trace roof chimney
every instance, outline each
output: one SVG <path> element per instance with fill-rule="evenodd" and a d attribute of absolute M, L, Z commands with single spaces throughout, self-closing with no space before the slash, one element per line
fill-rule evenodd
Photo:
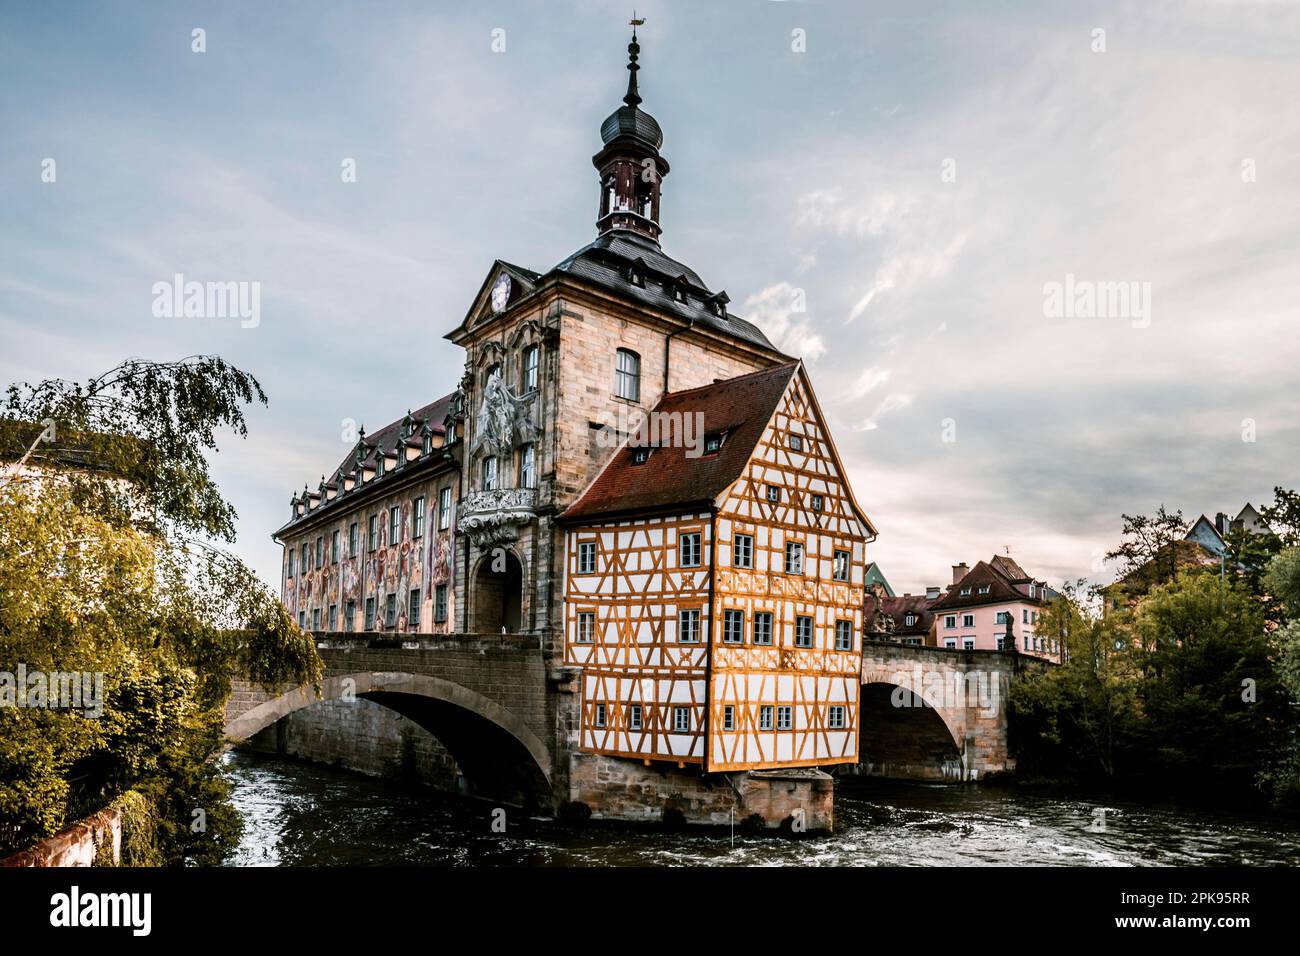
<path fill-rule="evenodd" d="M 939 586 L 928 586 L 926 589 L 926 596 L 927 600 L 937 600 L 940 595 L 941 590 Z"/>
<path fill-rule="evenodd" d="M 1228 516 L 1221 512 L 1216 514 L 1215 519 L 1215 528 L 1222 537 L 1229 532 L 1229 525 Z"/>
<path fill-rule="evenodd" d="M 952 584 L 955 585 L 968 573 L 969 569 L 967 564 L 965 562 L 952 566 Z"/>

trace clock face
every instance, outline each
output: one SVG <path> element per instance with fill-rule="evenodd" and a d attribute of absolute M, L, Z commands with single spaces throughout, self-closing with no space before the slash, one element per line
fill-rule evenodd
<path fill-rule="evenodd" d="M 494 283 L 491 293 L 491 304 L 494 310 L 499 312 L 504 309 L 509 300 L 512 284 L 508 274 L 502 273 Z"/>

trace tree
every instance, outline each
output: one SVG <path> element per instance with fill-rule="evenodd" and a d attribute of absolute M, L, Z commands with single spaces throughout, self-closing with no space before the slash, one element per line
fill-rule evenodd
<path fill-rule="evenodd" d="M 1275 486 L 1273 504 L 1261 508 L 1259 513 L 1279 542 L 1279 549 L 1300 546 L 1300 493 Z"/>
<path fill-rule="evenodd" d="M 1189 528 L 1180 510 L 1170 515 L 1162 504 L 1154 516 L 1122 514 L 1123 526 L 1122 530 L 1123 542 L 1105 555 L 1105 560 L 1121 560 L 1120 578 L 1142 578 L 1143 589 L 1177 577 L 1181 558 L 1179 544 Z"/>
<path fill-rule="evenodd" d="M 215 429 L 225 426 L 244 434 L 242 404 L 263 394 L 254 379 L 217 359 L 200 357 L 167 364 L 130 361 L 85 386 L 56 382 L 11 388 L 1 431 L 9 459 L 25 458 L 40 471 L 11 468 L 0 485 L 0 674 L 87 675 L 101 683 L 94 708 L 77 710 L 28 697 L 21 706 L 0 707 L 0 850 L 15 850 L 134 788 L 153 809 L 162 861 L 215 862 L 238 836 L 238 820 L 226 798 L 226 783 L 212 757 L 222 743 L 223 712 L 233 676 L 239 672 L 271 686 L 317 682 L 321 666 L 312 641 L 298 629 L 268 587 L 234 556 L 185 532 L 232 538 L 234 513 L 209 477 L 203 451 L 215 449 Z M 50 420 L 58 432 L 57 444 L 32 438 L 32 420 L 44 436 Z"/>

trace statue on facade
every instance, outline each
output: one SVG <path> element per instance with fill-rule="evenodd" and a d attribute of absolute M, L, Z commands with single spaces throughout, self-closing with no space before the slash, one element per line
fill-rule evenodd
<path fill-rule="evenodd" d="M 528 412 L 533 399 L 517 397 L 504 382 L 500 370 L 496 370 L 488 377 L 476 422 L 472 452 L 487 451 L 492 455 L 503 456 L 509 455 L 517 444 L 535 441 L 539 431 Z"/>

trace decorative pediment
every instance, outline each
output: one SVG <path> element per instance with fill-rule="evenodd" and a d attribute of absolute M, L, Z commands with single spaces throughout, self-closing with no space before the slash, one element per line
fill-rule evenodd
<path fill-rule="evenodd" d="M 480 323 L 487 321 L 508 310 L 515 302 L 531 293 L 540 277 L 538 273 L 502 261 L 497 259 L 489 270 L 462 323 L 461 329 L 468 329 Z"/>

